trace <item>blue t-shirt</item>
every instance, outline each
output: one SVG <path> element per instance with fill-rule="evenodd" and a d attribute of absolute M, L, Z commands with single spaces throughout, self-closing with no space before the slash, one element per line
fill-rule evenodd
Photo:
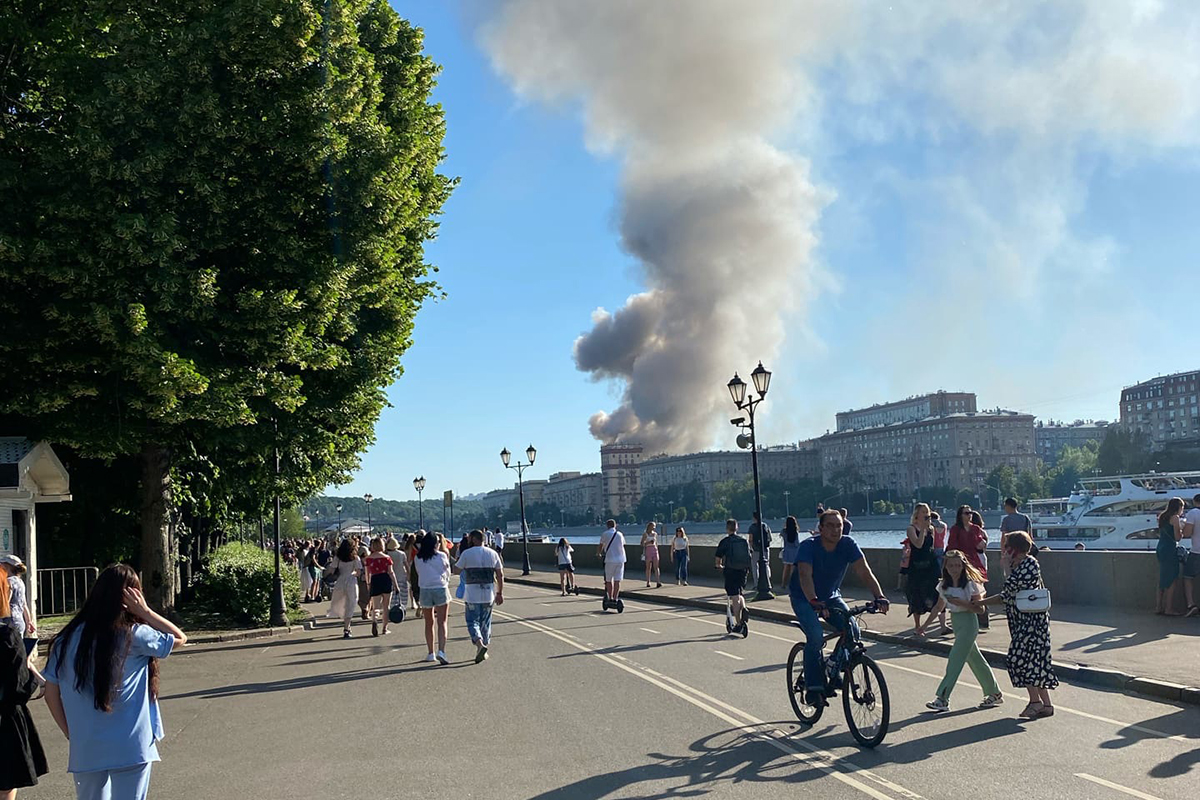
<path fill-rule="evenodd" d="M 813 582 L 817 600 L 825 602 L 841 597 L 840 588 L 848 566 L 856 562 L 864 557 L 862 550 L 852 538 L 843 535 L 832 552 L 825 550 L 819 535 L 800 542 L 794 563 L 808 563 L 812 565 L 813 575 Z M 805 595 L 799 581 L 798 571 L 793 571 L 789 583 L 789 594 L 804 599 Z"/>
<path fill-rule="evenodd" d="M 70 733 L 68 771 L 73 773 L 125 768 L 160 760 L 155 741 L 164 737 L 157 701 L 151 700 L 149 692 L 149 661 L 151 657 L 164 658 L 170 654 L 175 641 L 172 635 L 162 633 L 144 624 L 137 624 L 129 631 L 132 637 L 121 680 L 111 696 L 112 711 L 107 713 L 95 708 L 91 687 L 86 685 L 82 693 L 75 690 L 74 658 L 78 642 L 78 630 L 68 641 L 57 643 L 44 671 L 45 680 L 59 686 Z"/>

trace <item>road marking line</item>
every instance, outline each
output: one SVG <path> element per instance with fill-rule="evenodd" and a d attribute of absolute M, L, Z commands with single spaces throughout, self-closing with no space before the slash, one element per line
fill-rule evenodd
<path fill-rule="evenodd" d="M 641 627 L 643 628 L 639 628 L 639 630 L 654 634 L 660 634 L 660 632 L 652 629 Z"/>
<path fill-rule="evenodd" d="M 715 653 L 726 657 L 732 659 L 742 661 L 740 660 L 745 660 L 743 657 L 731 654 L 727 652 L 719 650 L 714 650 Z"/>
<path fill-rule="evenodd" d="M 787 737 L 786 733 L 774 728 L 764 731 L 757 729 L 766 724 L 743 711 L 734 710 L 732 706 L 711 698 L 692 687 L 670 678 L 659 680 L 635 668 L 559 635 L 558 630 L 503 612 L 495 611 L 498 615 L 559 640 L 629 673 L 707 712 L 747 735 L 769 744 L 794 759 L 814 766 L 839 781 L 876 800 L 894 800 L 889 796 L 838 769 L 839 765 L 843 765 L 888 787 L 910 800 L 924 800 L 920 796 L 891 783 L 845 759 L 840 759 L 802 740 L 780 740 Z M 789 745 L 794 741 L 811 750 L 813 754 L 800 753 Z M 729 709 L 751 723 L 750 725 L 722 711 L 717 706 Z M 699 698 L 715 701 L 712 706 Z"/>
<path fill-rule="evenodd" d="M 1075 773 L 1075 777 L 1077 777 L 1134 797 L 1144 800 L 1161 800 L 1155 796 L 1131 789 L 1109 781 L 1084 773 Z"/>
<path fill-rule="evenodd" d="M 1174 735 L 1132 723 L 1128 723 L 1064 706 L 1060 704 L 1055 704 L 1055 710 L 1125 729 L 1134 730 L 1163 739 L 1188 743 L 1189 739 L 1181 735 Z M 883 659 L 877 659 L 878 665 L 891 669 L 905 672 L 941 681 L 943 676 L 896 664 Z M 675 613 L 656 609 L 647 609 L 657 613 L 711 625 L 723 627 L 722 623 L 707 619 L 688 613 L 689 609 L 681 609 Z M 798 638 L 790 639 L 752 629 L 751 635 L 761 636 L 794 645 Z M 1028 697 L 1006 692 L 1004 697 L 1024 702 Z M 956 684 L 980 689 L 979 685 L 960 678 Z M 880 647 L 903 647 L 889 643 L 877 642 L 873 645 Z M 772 621 L 771 624 L 781 624 Z"/>

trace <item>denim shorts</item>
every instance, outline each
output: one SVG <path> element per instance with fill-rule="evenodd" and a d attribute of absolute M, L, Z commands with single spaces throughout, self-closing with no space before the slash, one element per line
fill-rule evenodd
<path fill-rule="evenodd" d="M 449 601 L 449 592 L 447 588 L 438 586 L 440 587 L 428 588 L 422 587 L 420 590 L 420 606 L 427 608 L 431 608 L 441 606 L 448 605 Z"/>
<path fill-rule="evenodd" d="M 1192 552 L 1189 555 L 1183 566 L 1183 576 L 1189 578 L 1195 578 L 1200 577 L 1200 553 Z"/>

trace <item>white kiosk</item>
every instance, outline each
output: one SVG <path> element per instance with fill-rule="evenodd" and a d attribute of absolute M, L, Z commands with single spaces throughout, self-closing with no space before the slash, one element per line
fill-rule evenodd
<path fill-rule="evenodd" d="M 23 437 L 0 437 L 0 555 L 13 553 L 27 564 L 26 585 L 31 613 L 36 615 L 38 596 L 37 575 L 36 504 L 71 501 L 69 474 L 48 443 L 32 441 Z"/>

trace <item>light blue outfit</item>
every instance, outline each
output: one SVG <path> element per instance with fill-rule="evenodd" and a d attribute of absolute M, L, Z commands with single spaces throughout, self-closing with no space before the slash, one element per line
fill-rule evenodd
<path fill-rule="evenodd" d="M 44 672 L 46 680 L 59 686 L 70 733 L 68 771 L 75 774 L 78 800 L 144 799 L 149 785 L 150 765 L 160 759 L 155 742 L 164 736 L 157 701 L 149 696 L 149 666 L 151 658 L 167 658 L 174 645 L 174 637 L 142 624 L 136 624 L 129 631 L 130 641 L 122 676 L 111 698 L 112 712 L 104 712 L 95 708 L 91 686 L 85 686 L 82 692 L 75 690 L 74 660 L 79 638 L 78 629 L 67 642 L 56 642 Z"/>

